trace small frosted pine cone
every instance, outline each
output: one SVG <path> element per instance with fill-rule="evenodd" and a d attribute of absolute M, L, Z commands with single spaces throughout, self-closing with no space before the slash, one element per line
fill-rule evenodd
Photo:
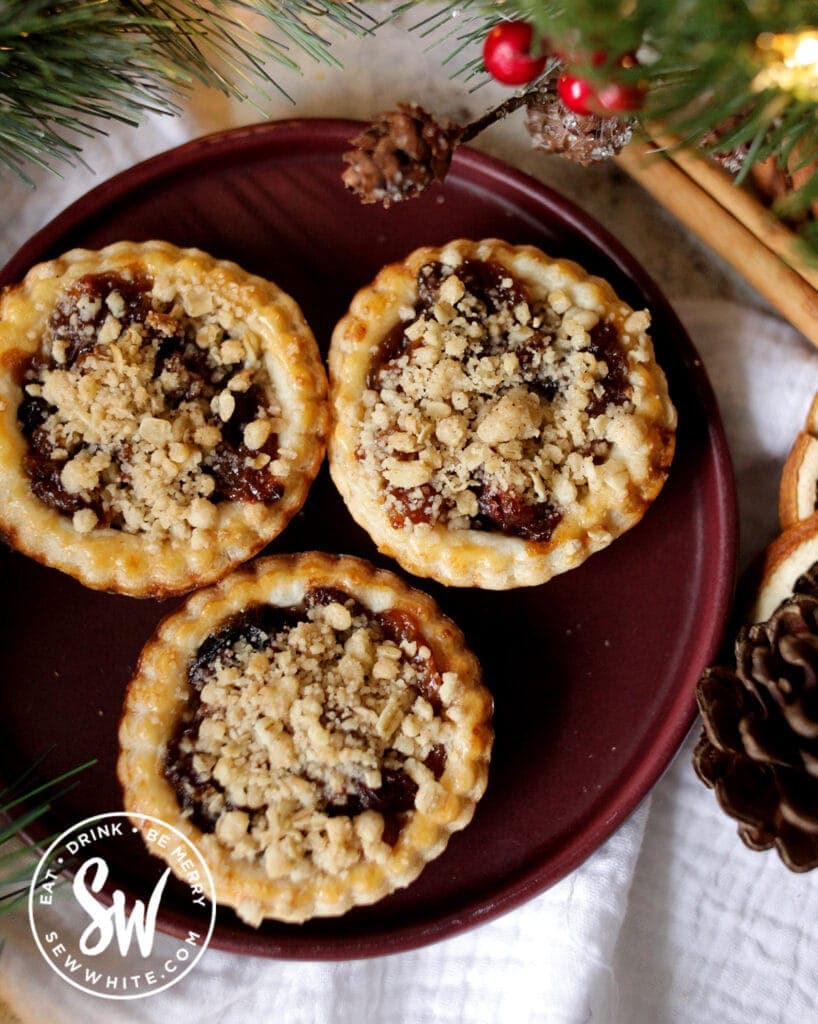
<path fill-rule="evenodd" d="M 613 116 L 579 115 L 569 110 L 553 92 L 542 90 L 532 95 L 526 104 L 526 126 L 532 141 L 532 147 L 547 153 L 562 156 L 585 166 L 612 158 L 626 146 L 632 137 L 633 121 Z"/>
<path fill-rule="evenodd" d="M 447 121 L 438 121 L 417 104 L 401 103 L 396 110 L 381 114 L 358 136 L 350 142 L 355 148 L 343 156 L 349 166 L 343 174 L 344 185 L 365 203 L 381 202 L 385 207 L 419 195 L 435 180 L 443 180 L 448 170 L 461 130 L 460 125 Z"/>
<path fill-rule="evenodd" d="M 768 622 L 742 628 L 736 642 L 736 670 L 718 666 L 707 670 L 698 685 L 697 696 L 705 727 L 694 755 L 694 766 L 701 780 L 714 789 L 724 811 L 739 821 L 739 835 L 751 849 L 762 850 L 775 846 L 785 864 L 794 871 L 806 871 L 818 866 L 818 599 L 798 594 L 780 606 Z"/>

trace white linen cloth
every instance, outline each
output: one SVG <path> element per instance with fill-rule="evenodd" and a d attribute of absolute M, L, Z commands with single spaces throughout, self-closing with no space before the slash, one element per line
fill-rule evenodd
<path fill-rule="evenodd" d="M 805 1024 L 818 1019 L 815 965 L 818 960 L 818 872 L 798 877 L 786 871 L 773 853 L 754 854 L 744 848 L 710 792 L 697 782 L 690 767 L 691 737 L 669 771 L 627 823 L 579 869 L 549 891 L 502 918 L 437 945 L 391 957 L 348 963 L 291 963 L 239 957 L 210 949 L 187 979 L 159 996 L 118 1004 L 81 994 L 54 975 L 35 949 L 24 911 L 0 919 L 0 994 L 25 1024 L 84 1024 L 134 1022 L 225 1024 L 283 1021 L 293 1024 L 387 1024 L 544 1022 L 548 1024 L 689 1024 L 719 1020 L 725 1024 Z M 775 532 L 777 475 L 818 385 L 818 353 L 784 323 L 732 303 L 683 301 L 675 302 L 701 353 L 722 406 L 739 481 L 744 561 Z M 154 119 L 137 132 L 116 129 L 110 139 L 92 143 L 87 152 L 98 174 L 70 169 L 63 180 L 36 173 L 36 192 L 2 178 L 0 262 L 67 203 L 115 171 L 195 135 L 255 119 L 253 113 L 215 97 L 199 95 L 181 120 Z M 296 108 L 275 104 L 273 116 L 360 116 L 385 107 L 410 96 L 440 109 L 443 95 L 451 108 L 451 86 L 426 57 L 422 77 L 417 62 L 384 43 L 346 76 L 321 71 L 294 88 Z M 522 142 L 501 147 L 506 158 L 533 168 Z M 493 95 L 486 89 L 478 102 L 461 97 L 472 109 L 487 106 Z"/>

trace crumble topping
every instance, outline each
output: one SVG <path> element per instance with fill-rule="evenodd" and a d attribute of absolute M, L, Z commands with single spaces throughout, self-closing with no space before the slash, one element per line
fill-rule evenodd
<path fill-rule="evenodd" d="M 280 409 L 271 398 L 259 338 L 234 316 L 224 299 L 202 286 L 156 285 L 137 270 L 87 275 L 71 283 L 61 294 L 46 328 L 39 353 L 30 360 L 23 374 L 23 398 L 17 417 L 29 447 L 24 464 L 36 497 L 71 518 L 76 531 L 86 534 L 101 526 L 189 542 L 201 549 L 212 543 L 220 502 L 230 500 L 269 504 L 282 496 L 288 453 L 278 447 Z"/>
<path fill-rule="evenodd" d="M 623 325 L 602 318 L 602 309 L 580 308 L 562 289 L 535 299 L 500 265 L 468 259 L 455 268 L 441 263 L 426 264 L 419 272 L 417 305 L 401 311 L 402 322 L 382 341 L 368 375 L 358 457 L 369 472 L 385 481 L 384 498 L 391 525 L 442 523 L 450 529 L 490 529 L 535 540 L 548 540 L 569 507 L 582 502 L 594 488 L 600 467 L 608 463 L 615 444 L 635 453 L 645 441 L 635 416 L 627 353 L 619 341 L 620 331 L 636 335 L 650 324 L 647 311 L 630 314 Z M 629 478 L 626 464 L 606 465 L 605 481 L 625 495 Z M 638 361 L 648 358 L 644 346 L 634 345 L 630 357 Z"/>
<path fill-rule="evenodd" d="M 411 617 L 399 611 L 371 614 L 340 590 L 310 590 L 300 608 L 254 607 L 230 620 L 201 646 L 187 673 L 192 689 L 187 710 L 166 755 L 165 774 L 175 789 L 183 811 L 202 829 L 213 833 L 237 860 L 260 861 L 269 877 L 306 877 L 312 864 L 329 873 L 339 873 L 360 860 L 386 860 L 412 810 L 430 810 L 442 796 L 438 780 L 445 769 L 447 744 L 454 728 L 445 711 L 459 689 L 456 673 L 438 674 L 430 651 Z"/>

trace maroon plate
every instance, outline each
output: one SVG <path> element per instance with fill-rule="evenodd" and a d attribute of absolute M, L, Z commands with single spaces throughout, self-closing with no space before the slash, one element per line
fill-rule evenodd
<path fill-rule="evenodd" d="M 272 123 L 208 137 L 158 156 L 108 181 L 68 208 L 25 246 L 0 274 L 0 285 L 15 282 L 33 264 L 75 246 L 99 247 L 116 240 L 162 238 L 183 246 L 196 246 L 276 281 L 299 301 L 325 351 L 331 330 L 357 288 L 370 281 L 380 267 L 421 245 L 496 236 L 573 259 L 609 279 L 623 299 L 652 311 L 655 347 L 679 412 L 678 446 L 669 482 L 641 524 L 583 566 L 540 587 L 500 593 L 450 589 L 417 580 L 463 628 L 496 699 L 496 740 L 488 789 L 472 823 L 411 886 L 371 907 L 294 927 L 270 922 L 253 931 L 225 909 L 220 911 L 212 945 L 237 952 L 296 958 L 346 958 L 398 952 L 442 938 L 515 907 L 576 868 L 631 812 L 664 770 L 693 721 L 695 681 L 718 647 L 732 591 L 736 545 L 736 506 L 730 461 L 714 397 L 695 351 L 666 301 L 636 261 L 592 219 L 543 185 L 475 151 L 459 150 L 445 186 L 389 212 L 361 205 L 340 186 L 341 157 L 356 124 L 318 120 Z M 46 771 L 53 775 L 95 755 L 99 761 L 74 790 L 57 801 L 45 827 L 55 832 L 84 817 L 122 808 L 115 772 L 117 726 L 124 689 L 140 649 L 158 621 L 174 604 L 102 595 L 16 554 L 1 556 L 7 600 L 0 630 L 0 774 L 9 779 L 47 750 Z M 323 469 L 304 509 L 269 551 L 329 550 L 361 555 L 394 569 L 353 522 Z M 126 858 L 114 846 L 108 855 L 117 886 L 143 895 L 151 861 L 140 851 Z M 185 934 L 189 920 L 172 904 L 162 911 L 161 927 Z"/>

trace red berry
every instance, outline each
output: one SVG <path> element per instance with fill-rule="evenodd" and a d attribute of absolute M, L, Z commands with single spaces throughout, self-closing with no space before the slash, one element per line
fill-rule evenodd
<path fill-rule="evenodd" d="M 483 54 L 485 67 L 496 80 L 509 85 L 520 85 L 530 82 L 543 72 L 547 59 L 546 55 L 532 56 L 530 51 L 534 33 L 530 23 L 522 21 L 508 21 L 495 26 L 489 33 L 484 41 Z"/>
<path fill-rule="evenodd" d="M 610 82 L 596 86 L 587 80 L 566 73 L 561 76 L 558 82 L 558 94 L 564 105 L 573 112 L 582 116 L 614 114 L 640 109 L 645 93 L 644 88 L 636 84 L 632 85 Z"/>
<path fill-rule="evenodd" d="M 591 83 L 587 80 L 565 73 L 558 79 L 558 94 L 560 99 L 567 108 L 578 115 L 588 116 L 597 112 L 595 108 L 596 98 L 596 91 Z"/>
<path fill-rule="evenodd" d="M 602 111 L 610 113 L 617 113 L 638 110 L 642 105 L 645 89 L 638 85 L 614 83 L 607 83 L 599 87 L 597 94 L 597 102 Z"/>

